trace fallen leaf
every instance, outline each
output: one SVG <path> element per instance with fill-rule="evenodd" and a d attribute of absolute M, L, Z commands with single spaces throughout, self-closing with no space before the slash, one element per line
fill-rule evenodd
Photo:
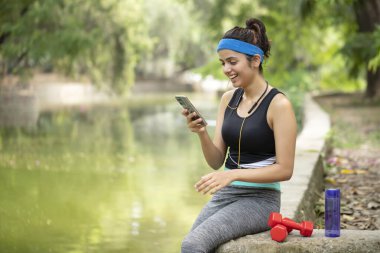
<path fill-rule="evenodd" d="M 348 178 L 340 178 L 336 180 L 337 182 L 342 184 L 347 182 L 348 180 Z"/>
<path fill-rule="evenodd" d="M 347 169 L 343 169 L 339 172 L 342 174 L 353 174 L 356 172 L 353 170 Z"/>
<path fill-rule="evenodd" d="M 354 216 L 344 214 L 342 217 L 342 220 L 347 221 L 352 221 L 356 218 L 354 217 L 352 217 Z"/>
<path fill-rule="evenodd" d="M 343 207 L 341 211 L 342 214 L 346 214 L 350 215 L 354 213 L 352 209 L 345 207 Z"/>
<path fill-rule="evenodd" d="M 329 183 L 335 185 L 336 184 L 336 180 L 334 178 L 330 177 L 326 177 L 325 180 L 326 183 Z"/>
<path fill-rule="evenodd" d="M 380 207 L 380 204 L 376 202 L 372 201 L 367 204 L 367 208 L 376 210 L 377 209 Z"/>
<path fill-rule="evenodd" d="M 327 163 L 331 165 L 336 164 L 336 163 L 338 159 L 339 158 L 332 156 L 334 157 L 330 157 L 327 161 Z"/>

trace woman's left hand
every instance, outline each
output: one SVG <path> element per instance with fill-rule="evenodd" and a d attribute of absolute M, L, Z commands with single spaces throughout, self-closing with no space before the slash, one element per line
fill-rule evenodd
<path fill-rule="evenodd" d="M 214 172 L 206 175 L 201 178 L 195 185 L 196 190 L 201 193 L 206 194 L 208 193 L 213 194 L 222 188 L 230 184 L 233 180 L 230 171 L 222 171 L 218 172 Z"/>

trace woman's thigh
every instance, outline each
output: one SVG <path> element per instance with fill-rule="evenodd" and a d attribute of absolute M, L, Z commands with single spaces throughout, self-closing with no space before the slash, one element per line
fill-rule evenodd
<path fill-rule="evenodd" d="M 265 199 L 255 199 L 248 197 L 244 197 L 224 207 L 210 216 L 201 223 L 188 234 L 183 243 L 183 252 L 185 252 L 184 247 L 192 248 L 192 251 L 187 252 L 211 252 L 220 245 L 230 240 L 243 236 L 268 230 L 267 221 L 270 212 L 278 212 L 281 206 L 275 201 L 265 201 Z"/>
<path fill-rule="evenodd" d="M 219 200 L 219 199 L 214 197 L 205 205 L 199 214 L 192 227 L 191 230 L 192 231 L 210 217 L 216 213 L 220 210 L 234 202 L 236 200 L 230 199 Z"/>

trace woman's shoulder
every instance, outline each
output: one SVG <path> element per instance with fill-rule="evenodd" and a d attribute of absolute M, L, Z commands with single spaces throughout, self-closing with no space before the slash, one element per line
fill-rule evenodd
<path fill-rule="evenodd" d="M 283 92 L 279 91 L 274 95 L 274 96 L 271 102 L 269 110 L 270 109 L 276 111 L 282 111 L 288 109 L 292 109 L 292 105 L 290 100 L 288 98 Z"/>
<path fill-rule="evenodd" d="M 239 89 L 240 88 L 233 88 L 235 89 L 228 90 L 225 92 L 223 94 L 221 98 L 221 102 L 227 102 L 227 103 L 231 100 L 234 95 Z"/>

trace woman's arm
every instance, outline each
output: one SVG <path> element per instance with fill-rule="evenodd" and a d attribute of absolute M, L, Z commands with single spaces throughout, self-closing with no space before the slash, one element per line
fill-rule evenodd
<path fill-rule="evenodd" d="M 183 115 L 187 116 L 187 121 L 189 129 L 193 132 L 197 133 L 199 137 L 201 144 L 202 150 L 205 158 L 209 166 L 216 170 L 220 168 L 223 164 L 225 159 L 226 151 L 226 146 L 223 140 L 221 132 L 223 122 L 224 118 L 224 113 L 227 106 L 228 102 L 232 97 L 233 91 L 228 91 L 222 96 L 218 111 L 214 136 L 214 140 L 212 141 L 209 135 L 205 126 L 200 126 L 201 119 L 192 120 L 193 115 L 188 115 L 186 110 L 183 111 Z"/>
<path fill-rule="evenodd" d="M 266 167 L 254 169 L 237 169 L 221 172 L 211 173 L 203 177 L 195 186 L 197 190 L 205 193 L 209 192 L 213 193 L 235 180 L 242 181 L 260 183 L 268 183 L 289 180 L 292 176 L 294 164 L 296 138 L 297 134 L 297 128 L 295 116 L 290 102 L 284 95 L 277 95 L 273 100 L 268 110 L 268 122 L 274 132 L 276 155 L 276 163 Z"/>

